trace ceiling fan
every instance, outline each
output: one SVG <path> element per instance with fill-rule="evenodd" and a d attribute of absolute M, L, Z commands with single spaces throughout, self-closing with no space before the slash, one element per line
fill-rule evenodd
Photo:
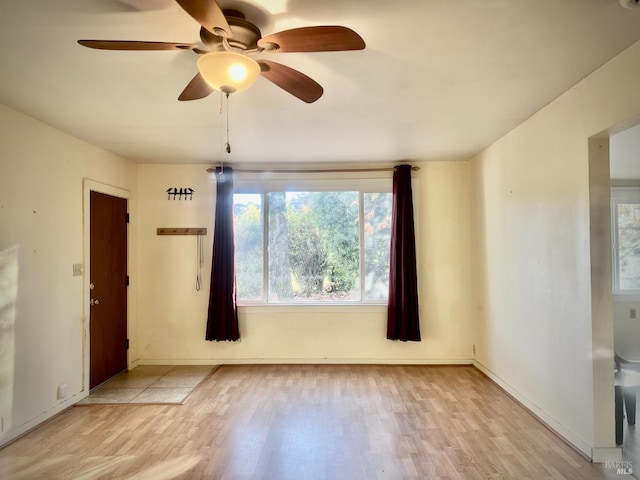
<path fill-rule="evenodd" d="M 252 60 L 252 56 L 265 52 L 274 53 L 301 52 L 322 52 L 360 50 L 365 48 L 365 42 L 355 31 L 342 26 L 316 26 L 296 28 L 271 34 L 263 37 L 258 27 L 246 20 L 245 15 L 237 10 L 222 10 L 215 0 L 175 0 L 179 5 L 201 25 L 200 38 L 207 49 L 201 49 L 199 44 L 147 41 L 111 40 L 78 40 L 79 44 L 91 48 L 109 50 L 130 50 L 147 51 L 170 50 L 190 50 L 202 56 L 198 59 L 198 72 L 177 99 L 183 101 L 204 98 L 216 89 L 228 94 L 249 87 L 259 75 L 268 80 L 304 102 L 311 103 L 319 99 L 323 93 L 322 86 L 301 72 L 276 62 L 265 60 Z"/>

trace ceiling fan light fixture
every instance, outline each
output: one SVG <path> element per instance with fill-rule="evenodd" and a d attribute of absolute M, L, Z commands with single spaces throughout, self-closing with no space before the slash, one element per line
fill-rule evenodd
<path fill-rule="evenodd" d="M 242 54 L 231 52 L 211 52 L 200 57 L 197 62 L 197 66 L 201 75 L 210 86 L 225 93 L 231 93 L 243 90 L 251 86 L 257 79 L 260 74 L 260 67 L 256 61 Z"/>

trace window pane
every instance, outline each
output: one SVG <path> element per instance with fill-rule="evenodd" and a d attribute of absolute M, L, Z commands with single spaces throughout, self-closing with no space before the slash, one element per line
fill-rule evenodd
<path fill-rule="evenodd" d="M 236 269 L 237 297 L 241 300 L 263 300 L 263 246 L 262 194 L 234 194 L 235 261 Z"/>
<path fill-rule="evenodd" d="M 618 253 L 619 285 L 621 290 L 640 289 L 640 204 L 627 204 L 617 203 L 618 235 Z"/>
<path fill-rule="evenodd" d="M 384 300 L 388 299 L 389 281 L 389 260 L 391 227 L 392 193 L 364 193 L 364 237 L 365 259 L 365 300 Z"/>
<path fill-rule="evenodd" d="M 269 200 L 269 302 L 293 301 L 299 302 L 350 301 L 360 300 L 360 278 L 359 265 L 360 245 L 358 220 L 359 216 L 359 192 L 270 192 Z"/>

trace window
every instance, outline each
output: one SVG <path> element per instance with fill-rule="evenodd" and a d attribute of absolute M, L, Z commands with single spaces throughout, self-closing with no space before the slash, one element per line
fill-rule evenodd
<path fill-rule="evenodd" d="M 388 294 L 389 260 L 392 197 L 390 179 L 383 182 L 362 182 L 358 185 L 341 186 L 339 181 L 322 184 L 311 182 L 301 186 L 277 185 L 245 187 L 239 181 L 234 196 L 234 226 L 235 230 L 237 295 L 239 302 L 246 303 L 366 303 L 386 302 Z"/>
<path fill-rule="evenodd" d="M 612 189 L 612 229 L 613 273 L 613 291 L 617 294 L 640 294 L 640 188 L 634 187 L 621 187 Z"/>

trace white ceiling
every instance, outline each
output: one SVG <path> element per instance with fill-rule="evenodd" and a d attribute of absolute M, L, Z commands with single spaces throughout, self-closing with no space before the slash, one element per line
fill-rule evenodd
<path fill-rule="evenodd" d="M 321 100 L 307 105 L 261 78 L 247 91 L 230 95 L 230 155 L 223 154 L 224 124 L 220 111 L 220 96 L 216 93 L 201 101 L 177 102 L 178 95 L 196 73 L 196 55 L 190 51 L 150 52 L 100 51 L 78 46 L 77 39 L 92 39 L 199 42 L 199 25 L 172 0 L 3 0 L 0 9 L 0 101 L 57 128 L 139 163 L 215 163 L 221 158 L 234 163 L 279 162 L 337 162 L 464 159 L 484 148 L 640 38 L 640 10 L 624 10 L 616 0 L 408 0 L 391 2 L 379 0 L 307 0 L 219 1 L 220 7 L 241 9 L 266 34 L 296 27 L 314 25 L 345 25 L 357 31 L 368 45 L 364 52 L 265 54 L 261 56 L 298 69 L 318 81 L 326 90 Z"/>

